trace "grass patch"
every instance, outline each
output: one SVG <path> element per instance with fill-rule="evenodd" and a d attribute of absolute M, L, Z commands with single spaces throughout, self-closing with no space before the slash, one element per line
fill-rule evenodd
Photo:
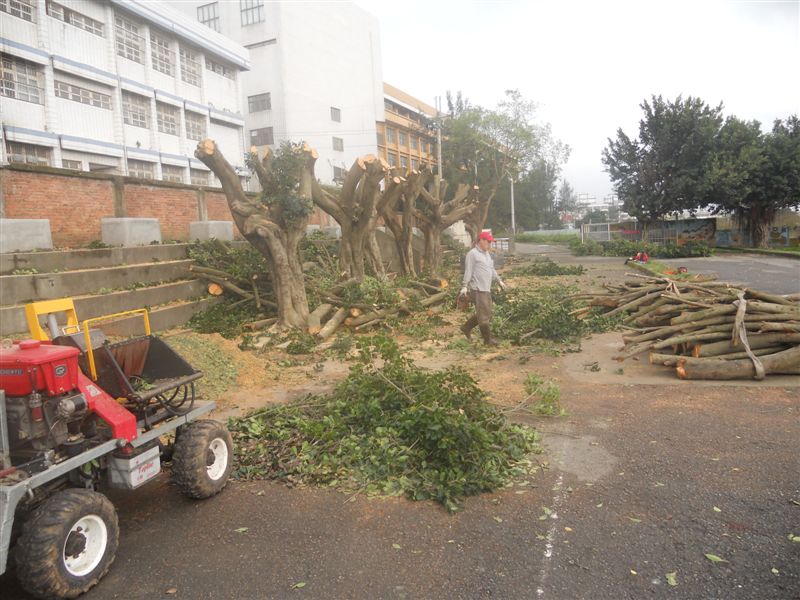
<path fill-rule="evenodd" d="M 575 238 L 580 238 L 580 231 L 576 229 L 574 230 L 566 230 L 562 233 L 534 233 L 536 232 L 518 234 L 514 236 L 514 241 L 522 243 L 557 243 L 564 244 Z"/>
<path fill-rule="evenodd" d="M 486 402 L 485 394 L 465 370 L 453 367 L 435 372 L 420 369 L 400 353 L 397 344 L 383 335 L 358 341 L 359 357 L 347 377 L 330 395 L 308 397 L 297 403 L 260 410 L 245 417 L 228 421 L 238 449 L 235 476 L 246 479 L 264 478 L 332 487 L 351 492 L 362 491 L 370 495 L 402 495 L 415 500 L 434 499 L 452 512 L 462 507 L 464 497 L 498 489 L 529 470 L 528 454 L 539 450 L 535 430 L 508 422 L 500 411 Z"/>
<path fill-rule="evenodd" d="M 530 276 L 545 277 L 567 275 L 581 275 L 585 272 L 585 268 L 581 265 L 564 265 L 556 263 L 549 259 L 542 260 L 530 263 L 514 268 L 509 272 L 508 277 L 515 277 Z"/>

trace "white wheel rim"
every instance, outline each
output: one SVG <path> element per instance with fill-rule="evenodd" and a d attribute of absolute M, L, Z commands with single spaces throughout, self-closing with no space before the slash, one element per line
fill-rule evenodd
<path fill-rule="evenodd" d="M 227 468 L 228 460 L 228 449 L 225 440 L 221 438 L 215 438 L 210 444 L 208 449 L 210 454 L 211 463 L 207 465 L 207 473 L 210 479 L 215 481 L 221 478 L 224 474 Z"/>
<path fill-rule="evenodd" d="M 96 515 L 87 515 L 78 520 L 71 528 L 62 550 L 63 561 L 67 571 L 75 577 L 81 577 L 93 571 L 101 561 L 106 551 L 108 543 L 108 531 L 104 520 Z M 78 551 L 71 549 L 73 553 L 68 555 L 67 547 L 72 535 L 73 543 L 82 544 L 82 550 Z M 74 536 L 82 536 L 76 540 Z"/>

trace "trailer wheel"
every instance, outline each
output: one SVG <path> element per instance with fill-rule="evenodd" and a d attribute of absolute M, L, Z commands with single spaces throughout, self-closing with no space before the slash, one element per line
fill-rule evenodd
<path fill-rule="evenodd" d="M 102 494 L 84 489 L 69 489 L 55 494 L 33 511 L 25 523 L 16 547 L 16 563 L 17 577 L 24 588 L 36 598 L 75 598 L 95 586 L 107 572 L 114 560 L 119 538 L 118 520 L 113 504 Z"/>
<path fill-rule="evenodd" d="M 232 467 L 233 447 L 231 435 L 221 423 L 211 420 L 203 420 L 193 422 L 180 428 L 176 439 L 172 467 L 172 478 L 184 494 L 192 498 L 202 499 L 210 497 L 221 491 L 225 486 Z"/>

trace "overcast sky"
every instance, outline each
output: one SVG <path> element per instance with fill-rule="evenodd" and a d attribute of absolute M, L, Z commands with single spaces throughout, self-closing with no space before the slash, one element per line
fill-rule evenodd
<path fill-rule="evenodd" d="M 563 174 L 579 194 L 588 194 L 600 199 L 613 191 L 601 161 L 601 151 L 620 126 L 628 135 L 637 136 L 642 101 L 655 93 L 673 101 L 678 95 L 699 97 L 710 105 L 724 104 L 724 115 L 759 120 L 766 129 L 776 119 L 800 112 L 800 1 L 741 2 L 708 0 L 678 1 L 529 1 L 409 0 L 356 0 L 380 20 L 384 80 L 432 105 L 435 96 L 459 90 L 474 103 L 493 108 L 507 89 L 519 89 L 525 97 L 539 103 L 538 117 L 552 125 L 554 134 L 573 149 Z"/>

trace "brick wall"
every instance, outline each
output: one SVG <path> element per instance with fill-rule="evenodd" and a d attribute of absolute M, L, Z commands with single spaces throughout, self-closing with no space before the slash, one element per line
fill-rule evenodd
<path fill-rule="evenodd" d="M 109 179 L 87 179 L 40 172 L 4 169 L 2 175 L 2 186 L 1 193 L 4 218 L 36 219 L 49 218 L 53 242 L 58 247 L 76 247 L 85 246 L 92 241 L 101 239 L 101 218 L 114 216 L 113 181 Z"/>
<path fill-rule="evenodd" d="M 189 240 L 189 223 L 200 220 L 198 188 L 166 182 L 153 182 L 131 178 L 24 165 L 14 165 L 0 168 L 0 216 L 7 218 L 49 219 L 54 246 L 58 248 L 71 247 L 83 247 L 96 240 L 101 240 L 101 219 L 105 217 L 138 217 L 159 219 L 163 240 Z M 205 191 L 208 220 L 233 221 L 224 194 L 214 191 Z M 121 191 L 115 204 L 115 183 Z M 234 224 L 235 238 L 242 238 Z"/>

